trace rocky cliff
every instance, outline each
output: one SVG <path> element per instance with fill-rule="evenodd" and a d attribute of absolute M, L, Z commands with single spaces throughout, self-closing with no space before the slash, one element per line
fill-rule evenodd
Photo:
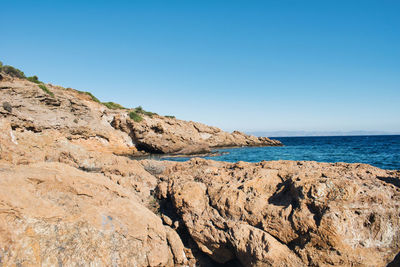
<path fill-rule="evenodd" d="M 253 163 L 226 163 L 196 158 L 184 163 L 148 160 L 138 161 L 123 155 L 139 155 L 141 150 L 160 153 L 190 153 L 206 151 L 214 147 L 252 145 L 280 145 L 269 139 L 252 137 L 236 132 L 230 134 L 213 127 L 154 115 L 137 122 L 129 118 L 129 111 L 122 109 L 110 109 L 96 102 L 89 94 L 46 84 L 47 92 L 33 82 L 3 74 L 0 83 L 0 260 L 2 266 L 216 266 L 222 264 L 229 266 L 398 266 L 400 246 L 400 172 L 383 170 L 368 165 L 358 164 L 280 161 Z"/>
<path fill-rule="evenodd" d="M 66 89 L 58 86 L 39 84 L 23 79 L 10 76 L 3 73 L 0 83 L 0 96 L 1 102 L 0 115 L 8 117 L 14 130 L 20 131 L 29 130 L 36 133 L 54 130 L 75 143 L 79 143 L 93 149 L 106 149 L 117 154 L 140 154 L 137 150 L 150 153 L 191 154 L 210 152 L 212 148 L 231 146 L 277 146 L 282 145 L 279 141 L 261 137 L 250 136 L 240 132 L 227 133 L 218 128 L 209 126 L 199 123 L 161 116 L 155 114 L 145 115 L 141 121 L 137 122 L 129 117 L 130 110 L 122 108 L 110 109 L 100 103 L 90 94 L 71 89 Z"/>

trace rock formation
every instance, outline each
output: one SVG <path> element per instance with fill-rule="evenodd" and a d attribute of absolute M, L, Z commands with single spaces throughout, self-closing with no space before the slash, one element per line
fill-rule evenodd
<path fill-rule="evenodd" d="M 159 198 L 172 202 L 178 220 L 182 221 L 193 239 L 202 251 L 218 262 L 223 263 L 238 259 L 243 266 L 386 266 L 400 250 L 400 204 L 399 171 L 385 171 L 365 164 L 327 163 L 283 161 L 252 163 L 225 163 L 199 159 L 193 159 L 188 162 L 170 166 L 163 174 L 157 189 Z"/>
<path fill-rule="evenodd" d="M 8 119 L 14 132 L 28 132 L 45 134 L 51 131 L 58 134 L 57 139 L 61 136 L 65 137 L 73 143 L 79 144 L 93 150 L 106 150 L 113 153 L 120 154 L 131 154 L 137 151 L 130 137 L 125 133 L 121 131 L 117 131 L 109 125 L 114 115 L 113 111 L 108 109 L 102 105 L 93 101 L 88 95 L 80 93 L 71 89 L 66 89 L 57 86 L 47 85 L 48 89 L 55 94 L 55 98 L 44 91 L 35 83 L 22 79 L 15 78 L 4 75 L 3 79 L 0 83 L 0 98 L 3 105 L 0 109 L 0 116 Z M 7 103 L 12 107 L 8 108 L 4 108 L 4 103 Z"/>
<path fill-rule="evenodd" d="M 95 150 L 105 149 L 116 154 L 139 154 L 138 149 L 145 152 L 156 153 L 195 154 L 199 153 L 210 152 L 211 148 L 230 146 L 273 146 L 282 145 L 279 141 L 261 137 L 250 136 L 239 132 L 228 133 L 217 128 L 198 123 L 179 120 L 156 115 L 152 116 L 145 116 L 142 122 L 136 122 L 129 118 L 127 110 L 121 109 L 112 110 L 93 100 L 90 95 L 71 89 L 67 89 L 49 84 L 45 86 L 55 97 L 50 95 L 36 84 L 27 80 L 4 75 L 0 88 L 0 95 L 2 102 L 0 109 L 0 115 L 8 117 L 14 130 L 22 131 L 27 129 L 37 133 L 52 129 L 74 141 Z"/>
<path fill-rule="evenodd" d="M 61 163 L 41 163 L 13 166 L 1 163 L 0 202 L 1 207 L 0 218 L 1 232 L 0 237 L 1 249 L 0 254 L 2 262 L 6 266 L 16 265 L 25 266 L 74 266 L 78 265 L 115 266 L 171 266 L 181 263 L 185 261 L 182 243 L 178 237 L 170 234 L 171 228 L 163 225 L 161 219 L 140 203 L 130 191 L 123 187 L 118 185 L 104 175 L 84 172 Z"/>
<path fill-rule="evenodd" d="M 142 149 L 153 153 L 172 154 L 197 154 L 210 152 L 211 148 L 226 147 L 257 146 L 279 146 L 283 145 L 279 141 L 270 139 L 265 137 L 257 137 L 247 135 L 238 131 L 231 133 L 224 132 L 221 129 L 190 121 L 184 121 L 166 117 L 159 116 L 149 119 L 149 118 L 140 123 L 136 123 L 132 120 L 122 117 L 116 116 L 111 124 L 116 128 L 130 134 L 137 145 L 138 149 Z"/>
<path fill-rule="evenodd" d="M 148 160 L 135 160 L 125 155 L 140 155 L 140 150 L 162 153 L 199 153 L 221 146 L 266 145 L 281 145 L 276 141 L 248 136 L 238 132 L 230 134 L 202 124 L 158 116 L 145 116 L 141 123 L 129 119 L 126 110 L 112 110 L 94 101 L 90 95 L 56 86 L 45 85 L 54 96 L 39 88 L 37 84 L 1 73 L 0 89 L 0 261 L 2 266 L 209 266 L 221 264 L 231 266 L 398 266 L 400 245 L 400 172 L 382 170 L 368 165 L 358 164 L 280 161 L 255 163 L 225 163 L 196 158 L 184 163 Z"/>

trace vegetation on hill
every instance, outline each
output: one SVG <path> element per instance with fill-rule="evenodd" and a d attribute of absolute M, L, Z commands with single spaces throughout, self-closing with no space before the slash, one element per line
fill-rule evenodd
<path fill-rule="evenodd" d="M 54 93 L 49 90 L 44 83 L 39 80 L 38 76 L 34 75 L 35 76 L 26 77 L 24 72 L 12 66 L 4 65 L 0 60 L 0 71 L 14 77 L 18 78 L 25 79 L 34 83 L 38 84 L 39 88 L 41 88 L 44 92 L 53 97 L 54 97 Z M 130 118 L 134 120 L 135 122 L 139 122 L 143 120 L 142 115 L 152 117 L 159 114 L 153 112 L 147 111 L 142 108 L 142 105 L 130 110 L 128 114 Z M 74 90 L 79 93 L 89 95 L 92 100 L 105 106 L 110 109 L 129 109 L 117 103 L 113 102 L 102 102 L 90 92 L 84 91 Z M 175 118 L 175 116 L 164 116 L 170 118 Z"/>
<path fill-rule="evenodd" d="M 143 120 L 143 119 L 142 115 L 149 116 L 149 117 L 153 117 L 155 115 L 159 115 L 156 113 L 147 111 L 142 108 L 142 106 L 139 106 L 129 112 L 128 114 L 130 118 L 136 122 L 139 122 Z"/>
<path fill-rule="evenodd" d="M 51 96 L 54 97 L 54 93 L 49 90 L 43 83 L 42 83 L 38 85 L 39 87 L 40 88 L 46 93 Z"/>
<path fill-rule="evenodd" d="M 134 111 L 132 111 L 128 113 L 129 117 L 136 122 L 139 122 L 143 120 L 143 117 L 141 115 Z"/>
<path fill-rule="evenodd" d="M 139 106 L 135 108 L 135 112 L 139 114 L 148 115 L 146 116 L 152 117 L 154 115 L 158 115 L 157 113 L 149 112 L 150 111 L 146 111 L 141 107 L 143 106 Z"/>
<path fill-rule="evenodd" d="M 0 71 L 14 77 L 21 78 L 26 78 L 25 73 L 20 70 L 11 66 L 7 65 L 2 65 L 4 64 L 0 62 Z"/>
<path fill-rule="evenodd" d="M 128 109 L 119 104 L 114 102 L 103 102 L 102 104 L 106 106 L 107 108 L 112 109 Z"/>
<path fill-rule="evenodd" d="M 96 97 L 91 93 L 86 91 L 81 91 L 73 89 L 79 93 L 88 95 L 94 101 L 98 103 L 102 104 L 108 108 L 111 109 L 128 109 L 119 104 L 114 102 L 102 102 Z"/>
<path fill-rule="evenodd" d="M 30 81 L 38 84 L 42 83 L 43 82 L 39 81 L 38 77 L 35 75 L 33 76 L 25 78 Z"/>
<path fill-rule="evenodd" d="M 54 93 L 49 90 L 44 83 L 40 81 L 36 75 L 28 77 L 25 76 L 24 72 L 12 66 L 7 65 L 3 65 L 3 64 L 0 60 L 0 72 L 6 73 L 7 74 L 13 77 L 24 79 L 28 80 L 37 84 L 38 84 L 39 88 L 41 88 L 44 92 L 53 97 L 54 97 Z"/>
<path fill-rule="evenodd" d="M 90 96 L 90 98 L 94 101 L 98 103 L 101 103 L 101 101 L 91 93 L 86 91 L 83 91 L 75 90 L 79 93 L 84 94 Z"/>

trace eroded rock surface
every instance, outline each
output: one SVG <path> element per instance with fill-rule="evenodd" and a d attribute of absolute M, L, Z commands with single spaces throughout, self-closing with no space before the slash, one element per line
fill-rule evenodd
<path fill-rule="evenodd" d="M 125 133 L 121 131 L 117 131 L 109 124 L 116 114 L 115 112 L 94 101 L 86 94 L 79 93 L 74 90 L 51 85 L 46 85 L 50 91 L 54 93 L 54 98 L 45 92 L 34 83 L 26 80 L 6 76 L 0 83 L 0 99 L 11 106 L 11 108 L 0 107 L 0 117 L 7 118 L 14 132 L 26 132 L 28 131 L 39 134 L 45 134 L 51 131 L 56 132 L 59 137 L 66 138 L 72 142 L 91 150 L 109 152 L 119 154 L 135 154 L 137 150 L 130 137 Z"/>
<path fill-rule="evenodd" d="M 241 162 L 233 164 L 197 159 L 188 162 L 170 166 L 163 175 L 165 181 L 158 185 L 159 197 L 171 200 L 177 213 L 202 251 L 208 254 L 217 262 L 224 263 L 236 258 L 245 266 L 386 266 L 400 250 L 400 189 L 393 181 L 399 181 L 400 173 L 395 171 L 387 171 L 361 164 L 301 162 L 285 161 L 253 163 L 255 164 Z"/>
<path fill-rule="evenodd" d="M 24 166 L 11 166 L 7 164 L 0 164 L 0 238 L 1 247 L 0 254 L 3 265 L 10 266 L 16 264 L 22 266 L 72 266 L 79 265 L 108 266 L 174 266 L 173 256 L 168 242 L 170 231 L 163 226 L 161 219 L 145 207 L 125 188 L 116 184 L 103 175 L 87 173 L 61 163 L 38 163 Z M 178 244 L 173 247 L 173 253 L 181 256 L 178 260 L 184 262 L 183 246 Z"/>

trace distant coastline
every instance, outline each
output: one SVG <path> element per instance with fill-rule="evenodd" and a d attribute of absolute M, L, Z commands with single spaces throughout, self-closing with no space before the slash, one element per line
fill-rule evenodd
<path fill-rule="evenodd" d="M 277 137 L 304 137 L 311 136 L 309 137 L 322 136 L 365 136 L 388 135 L 400 135 L 400 132 L 375 131 L 248 131 L 245 133 L 252 135 L 258 136 Z"/>

